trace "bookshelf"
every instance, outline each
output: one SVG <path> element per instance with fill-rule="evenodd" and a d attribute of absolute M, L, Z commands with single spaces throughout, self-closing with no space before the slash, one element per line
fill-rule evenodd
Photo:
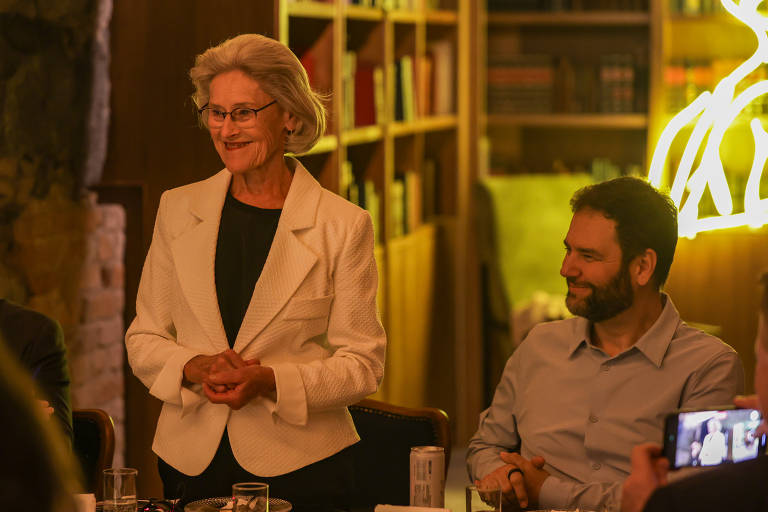
<path fill-rule="evenodd" d="M 326 106 L 331 118 L 326 134 L 311 152 L 297 156 L 324 186 L 369 210 L 376 230 L 376 257 L 380 273 L 379 308 L 388 335 L 387 370 L 377 398 L 404 405 L 442 407 L 451 414 L 454 409 L 453 357 L 432 357 L 436 350 L 452 355 L 456 336 L 458 288 L 457 269 L 465 249 L 462 232 L 466 223 L 466 201 L 459 187 L 468 188 L 470 80 L 457 72 L 469 62 L 472 46 L 469 41 L 470 0 L 333 0 L 327 1 L 277 0 L 278 37 L 300 57 L 315 89 L 328 94 Z"/>
<path fill-rule="evenodd" d="M 655 1 L 607 0 L 596 1 L 574 0 L 569 2 L 534 0 L 513 3 L 497 0 L 480 1 L 478 58 L 485 73 L 480 74 L 477 86 L 480 96 L 479 132 L 483 138 L 480 174 L 572 172 L 605 168 L 595 162 L 609 162 L 612 173 L 633 174 L 642 172 L 646 165 L 649 118 L 650 79 Z"/>

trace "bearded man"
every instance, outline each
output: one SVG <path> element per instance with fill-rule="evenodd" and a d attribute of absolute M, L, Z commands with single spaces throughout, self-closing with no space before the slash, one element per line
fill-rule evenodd
<path fill-rule="evenodd" d="M 573 216 L 565 241 L 565 257 L 560 271 L 568 286 L 566 305 L 575 318 L 537 325 L 508 361 L 490 407 L 480 415 L 479 428 L 470 442 L 467 457 L 470 478 L 482 485 L 493 482 L 501 486 L 506 507 L 555 509 L 619 510 L 623 481 L 630 474 L 630 455 L 633 445 L 662 440 L 664 416 L 676 408 L 703 407 L 729 403 L 743 390 L 743 367 L 736 352 L 720 340 L 684 324 L 669 296 L 661 291 L 672 263 L 677 239 L 677 210 L 669 198 L 641 179 L 624 177 L 580 189 L 571 200 Z"/>

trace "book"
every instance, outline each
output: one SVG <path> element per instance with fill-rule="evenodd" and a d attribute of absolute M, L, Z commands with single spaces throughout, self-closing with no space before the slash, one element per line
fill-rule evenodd
<path fill-rule="evenodd" d="M 433 85 L 434 81 L 433 70 L 433 60 L 430 54 L 421 55 L 417 60 L 416 73 L 417 84 L 416 105 L 416 114 L 422 118 L 433 114 Z"/>
<path fill-rule="evenodd" d="M 404 174 L 405 180 L 405 192 L 404 196 L 406 221 L 407 232 L 412 232 L 422 225 L 423 221 L 423 203 L 422 176 L 416 172 L 408 172 Z"/>
<path fill-rule="evenodd" d="M 354 187 L 354 177 L 352 167 L 352 163 L 349 161 L 343 161 L 341 168 L 341 173 L 339 181 L 339 195 L 347 199 L 356 204 L 357 204 L 357 196 L 353 202 L 351 195 L 351 191 Z"/>
<path fill-rule="evenodd" d="M 371 180 L 365 180 L 363 183 L 363 189 L 365 197 L 365 208 L 369 213 L 372 220 L 374 232 L 374 243 L 381 243 L 380 209 L 380 200 L 379 195 L 376 190 L 374 182 Z"/>
<path fill-rule="evenodd" d="M 487 107 L 489 112 L 502 113 L 545 113 L 553 111 L 554 73 L 553 59 L 550 55 L 530 54 L 496 54 L 488 59 L 487 82 Z"/>
<path fill-rule="evenodd" d="M 375 66 L 373 72 L 374 95 L 376 114 L 376 120 L 379 125 L 387 122 L 387 109 L 385 91 L 385 80 L 383 67 L 379 66 Z"/>
<path fill-rule="evenodd" d="M 402 75 L 402 62 L 399 60 L 394 63 L 394 71 L 395 77 L 394 84 L 395 88 L 394 101 L 394 121 L 402 121 L 404 118 Z"/>
<path fill-rule="evenodd" d="M 311 46 L 303 48 L 297 48 L 296 53 L 299 57 L 300 61 L 307 72 L 311 87 L 315 90 L 325 93 L 331 92 L 333 88 L 332 65 L 332 46 L 330 37 L 321 37 Z"/>
<path fill-rule="evenodd" d="M 445 39 L 431 42 L 428 47 L 428 54 L 431 56 L 433 69 L 433 81 L 432 90 L 433 112 L 436 115 L 446 115 L 454 113 L 454 97 L 455 77 L 454 72 L 455 52 L 452 40 Z"/>
<path fill-rule="evenodd" d="M 421 213 L 423 219 L 429 219 L 437 214 L 437 207 L 435 198 L 437 194 L 435 177 L 437 168 L 435 160 L 427 159 L 423 161 L 421 170 L 422 180 L 421 186 L 422 190 Z"/>
<path fill-rule="evenodd" d="M 391 211 L 393 237 L 402 237 L 405 233 L 405 206 L 404 197 L 405 191 L 404 180 L 401 178 L 395 178 L 390 187 L 390 200 L 389 204 Z"/>
<path fill-rule="evenodd" d="M 400 60 L 400 71 L 402 98 L 403 121 L 413 121 L 415 118 L 415 108 L 414 79 L 413 58 L 409 55 L 405 55 Z"/>
<path fill-rule="evenodd" d="M 343 57 L 342 64 L 342 84 L 343 94 L 342 98 L 343 104 L 343 120 L 342 127 L 345 129 L 352 129 L 355 125 L 355 106 L 356 102 L 355 89 L 355 80 L 357 57 L 356 53 L 352 51 L 346 51 Z"/>
<path fill-rule="evenodd" d="M 354 77 L 354 127 L 373 125 L 377 123 L 375 98 L 374 71 L 376 66 L 358 60 Z"/>

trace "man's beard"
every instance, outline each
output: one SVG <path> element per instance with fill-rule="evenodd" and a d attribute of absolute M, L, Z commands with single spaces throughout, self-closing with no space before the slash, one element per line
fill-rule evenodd
<path fill-rule="evenodd" d="M 589 287 L 593 291 L 582 300 L 572 301 L 569 294 L 566 299 L 566 306 L 572 314 L 584 317 L 593 323 L 603 321 L 614 317 L 629 308 L 633 304 L 634 295 L 629 276 L 628 266 L 623 265 L 607 285 L 598 287 L 590 283 L 580 283 L 574 279 L 567 279 L 567 282 Z"/>

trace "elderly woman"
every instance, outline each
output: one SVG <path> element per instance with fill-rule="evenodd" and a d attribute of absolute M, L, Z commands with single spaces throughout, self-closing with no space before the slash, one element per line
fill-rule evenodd
<path fill-rule="evenodd" d="M 129 360 L 135 374 L 163 404 L 153 444 L 167 497 L 181 497 L 184 501 L 230 494 L 232 483 L 257 480 L 270 483 L 270 495 L 292 501 L 295 510 L 320 503 L 342 507 L 351 487 L 349 446 L 359 440 L 346 406 L 374 392 L 383 374 L 385 336 L 376 311 L 377 272 L 374 259 L 372 222 L 366 212 L 321 187 L 300 163 L 284 154 L 309 150 L 325 130 L 324 110 L 296 56 L 281 43 L 253 33 L 233 38 L 199 55 L 189 74 L 195 86 L 194 100 L 225 168 L 206 180 L 166 191 L 160 201 L 152 243 L 144 266 L 137 298 L 137 315 L 125 336 Z"/>

